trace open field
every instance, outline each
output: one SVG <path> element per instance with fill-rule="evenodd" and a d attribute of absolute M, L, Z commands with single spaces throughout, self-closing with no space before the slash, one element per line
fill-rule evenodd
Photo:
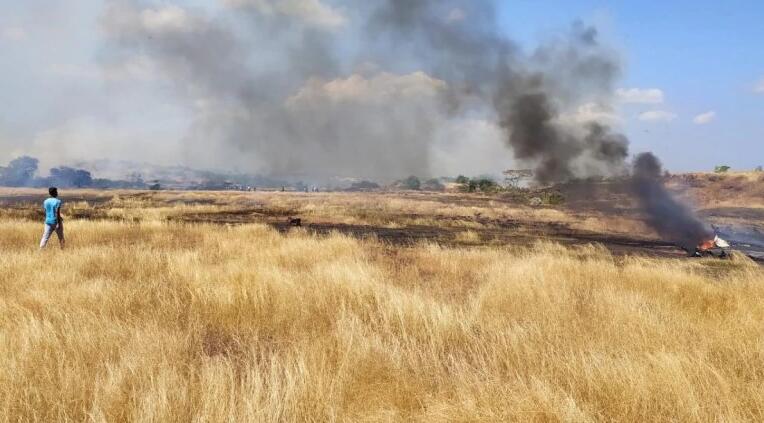
<path fill-rule="evenodd" d="M 7 421 L 708 421 L 763 421 L 764 413 L 764 269 L 740 253 L 730 260 L 688 260 L 678 250 L 649 232 L 627 209 L 609 214 L 575 207 L 529 207 L 506 198 L 429 193 L 339 194 L 144 192 L 64 192 L 68 250 L 58 251 L 54 237 L 49 250 L 38 253 L 40 191 L 4 190 L 0 195 L 0 355 L 0 419 Z M 289 215 L 304 218 L 304 228 L 290 228 L 284 223 Z"/>
<path fill-rule="evenodd" d="M 566 245 L 601 244 L 617 255 L 631 254 L 675 258 L 684 257 L 684 252 L 646 226 L 630 199 L 618 193 L 618 187 L 605 184 L 571 185 L 558 188 L 565 203 L 528 207 L 528 201 L 535 193 L 504 193 L 495 195 L 427 192 L 327 193 L 262 192 L 120 191 L 77 190 L 65 192 L 66 213 L 70 218 L 100 221 L 130 222 L 157 221 L 233 225 L 258 223 L 267 224 L 283 232 L 289 229 L 286 223 L 288 217 L 300 217 L 310 233 L 326 234 L 335 231 L 357 237 L 375 237 L 385 242 L 399 245 L 427 241 L 453 246 L 486 246 L 531 245 L 540 238 Z M 702 174 L 678 175 L 668 180 L 675 193 L 694 206 L 703 219 L 718 226 L 720 233 L 738 249 L 764 262 L 764 181 L 759 173 L 720 175 Z M 41 220 L 40 190 L 0 188 L 0 219 Z"/>

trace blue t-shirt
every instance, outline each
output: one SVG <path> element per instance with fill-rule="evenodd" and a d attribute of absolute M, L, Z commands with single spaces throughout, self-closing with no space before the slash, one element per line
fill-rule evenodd
<path fill-rule="evenodd" d="M 52 197 L 45 200 L 43 204 L 44 209 L 46 214 L 46 218 L 45 223 L 49 225 L 56 225 L 58 222 L 58 211 L 61 206 L 61 200 Z"/>

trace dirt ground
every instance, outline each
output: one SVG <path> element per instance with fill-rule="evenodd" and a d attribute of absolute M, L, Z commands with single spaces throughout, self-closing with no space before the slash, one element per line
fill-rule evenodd
<path fill-rule="evenodd" d="M 687 255 L 669 241 L 662 240 L 643 225 L 638 214 L 623 199 L 597 191 L 588 194 L 599 201 L 590 201 L 573 187 L 562 188 L 568 197 L 580 199 L 553 206 L 529 207 L 518 196 L 451 193 L 409 192 L 367 193 L 298 193 L 166 191 L 162 192 L 78 190 L 61 192 L 65 207 L 64 214 L 69 219 L 145 221 L 147 214 L 165 221 L 230 225 L 261 223 L 270 225 L 282 232 L 300 230 L 321 235 L 338 232 L 361 238 L 373 237 L 389 244 L 401 246 L 430 242 L 451 246 L 469 246 L 530 245 L 539 240 L 558 242 L 564 245 L 602 244 L 615 255 L 641 255 L 655 257 L 681 258 Z M 759 237 L 764 226 L 764 208 L 720 207 L 698 209 L 699 216 L 719 226 L 721 233 L 731 238 L 738 237 L 742 241 L 733 243 L 757 260 L 764 260 L 764 236 Z M 44 190 L 0 189 L 0 217 L 30 220 L 40 219 L 42 215 L 39 204 L 45 196 Z M 290 217 L 302 219 L 299 229 L 288 222 Z"/>

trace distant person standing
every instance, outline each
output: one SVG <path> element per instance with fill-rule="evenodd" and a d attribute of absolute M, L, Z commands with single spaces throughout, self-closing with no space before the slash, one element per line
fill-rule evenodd
<path fill-rule="evenodd" d="M 49 190 L 50 197 L 44 201 L 43 206 L 46 216 L 44 233 L 40 245 L 40 249 L 44 249 L 53 233 L 55 231 L 58 237 L 62 250 L 65 246 L 63 220 L 61 216 L 61 211 L 62 201 L 58 197 L 58 193 L 57 188 L 51 187 Z"/>

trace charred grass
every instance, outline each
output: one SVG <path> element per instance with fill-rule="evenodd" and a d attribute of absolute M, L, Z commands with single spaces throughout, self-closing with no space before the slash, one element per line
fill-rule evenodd
<path fill-rule="evenodd" d="M 85 220 L 136 223 L 154 221 L 194 224 L 238 225 L 258 223 L 270 225 L 283 233 L 294 229 L 287 221 L 289 217 L 301 217 L 305 229 L 312 234 L 325 235 L 336 232 L 360 238 L 372 238 L 395 245 L 411 245 L 421 242 L 433 242 L 448 246 L 483 246 L 530 245 L 540 238 L 571 245 L 600 242 L 618 254 L 637 253 L 649 255 L 672 256 L 682 255 L 677 249 L 655 240 L 641 222 L 628 215 L 608 214 L 554 207 L 528 207 L 507 194 L 495 196 L 445 193 L 321 193 L 315 194 L 281 193 L 191 192 L 76 191 L 65 196 L 65 217 L 70 220 Z M 0 209 L 0 219 L 42 220 L 42 213 L 38 204 L 31 201 L 34 195 L 29 191 L 0 194 L 0 199 L 6 206 Z M 44 196 L 38 193 L 38 201 Z"/>

